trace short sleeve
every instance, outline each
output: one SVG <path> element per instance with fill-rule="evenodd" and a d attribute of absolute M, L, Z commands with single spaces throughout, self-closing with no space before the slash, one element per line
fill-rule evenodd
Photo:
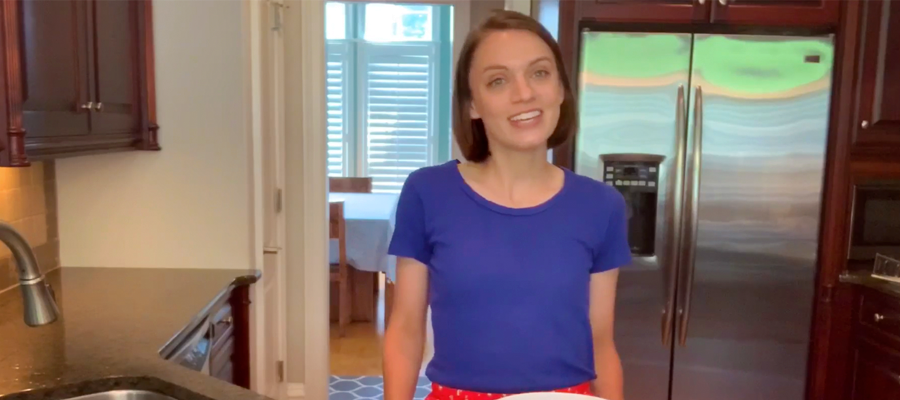
<path fill-rule="evenodd" d="M 617 268 L 631 263 L 632 260 L 630 246 L 628 242 L 627 210 L 624 199 L 617 191 L 615 196 L 610 196 L 612 203 L 605 234 L 594 255 L 593 265 L 591 269 L 591 273 L 595 273 L 602 272 Z"/>
<path fill-rule="evenodd" d="M 393 235 L 388 250 L 388 254 L 400 257 L 413 258 L 426 265 L 431 261 L 431 251 L 426 232 L 426 218 L 422 199 L 418 192 L 412 174 L 404 184 L 398 199 Z"/>

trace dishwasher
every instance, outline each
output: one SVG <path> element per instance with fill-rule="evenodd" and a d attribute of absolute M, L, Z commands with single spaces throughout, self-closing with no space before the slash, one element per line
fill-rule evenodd
<path fill-rule="evenodd" d="M 170 354 L 171 354 L 167 359 L 178 364 L 206 375 L 210 375 L 211 331 L 211 327 L 209 323 L 209 319 L 205 318 Z"/>

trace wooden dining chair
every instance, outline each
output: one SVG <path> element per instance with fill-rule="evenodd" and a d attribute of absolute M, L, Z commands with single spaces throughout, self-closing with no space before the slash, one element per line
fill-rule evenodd
<path fill-rule="evenodd" d="M 329 184 L 330 192 L 337 193 L 372 193 L 373 183 L 373 179 L 370 177 L 357 178 L 359 177 L 329 177 Z M 377 278 L 364 279 L 372 282 L 372 287 L 373 293 L 376 297 L 379 289 Z M 371 275 L 371 273 L 365 273 L 358 271 L 352 272 L 360 276 L 360 281 L 365 280 L 363 279 L 362 275 Z"/>
<path fill-rule="evenodd" d="M 344 202 L 331 202 L 329 205 L 329 239 L 337 239 L 339 251 L 337 263 L 330 263 L 330 282 L 337 282 L 339 294 L 338 297 L 338 336 L 343 337 L 346 332 L 346 326 L 350 323 L 352 304 L 351 305 L 350 271 L 350 267 L 347 259 L 344 210 Z"/>
<path fill-rule="evenodd" d="M 331 177 L 329 180 L 329 191 L 336 193 L 372 193 L 372 189 L 373 185 L 371 177 L 358 178 L 356 177 Z"/>

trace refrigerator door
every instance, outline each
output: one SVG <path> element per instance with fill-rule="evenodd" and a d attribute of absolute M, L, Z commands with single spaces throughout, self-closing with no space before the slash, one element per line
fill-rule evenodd
<path fill-rule="evenodd" d="M 803 400 L 808 344 L 813 305 L 820 207 L 828 126 L 833 54 L 832 37 L 785 37 L 696 35 L 692 66 L 682 239 L 676 327 L 677 342 L 673 352 L 672 400 L 754 400 Z"/>
<path fill-rule="evenodd" d="M 575 172 L 613 185 L 622 192 L 629 205 L 629 231 L 634 263 L 620 270 L 616 309 L 615 340 L 624 369 L 625 399 L 667 400 L 669 396 L 672 333 L 674 324 L 674 300 L 678 222 L 680 218 L 681 181 L 687 125 L 686 121 L 692 34 L 583 32 L 581 39 L 581 62 L 579 79 L 580 131 L 576 139 Z"/>

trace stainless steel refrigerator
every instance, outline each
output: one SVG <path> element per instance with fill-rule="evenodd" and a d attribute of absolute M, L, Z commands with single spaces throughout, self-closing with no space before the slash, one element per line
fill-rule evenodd
<path fill-rule="evenodd" d="M 575 141 L 575 172 L 616 186 L 629 203 L 629 239 L 635 263 L 621 270 L 616 309 L 616 342 L 624 367 L 626 400 L 799 400 L 804 397 L 817 256 L 817 248 L 832 77 L 833 39 L 830 35 L 812 37 L 600 32 L 585 30 L 580 37 L 579 82 L 580 131 Z"/>

